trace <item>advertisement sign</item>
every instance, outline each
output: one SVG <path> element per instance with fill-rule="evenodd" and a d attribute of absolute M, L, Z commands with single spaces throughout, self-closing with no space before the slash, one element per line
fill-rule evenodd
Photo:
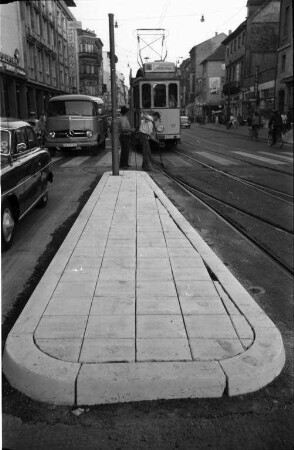
<path fill-rule="evenodd" d="M 210 77 L 209 80 L 209 93 L 213 95 L 219 95 L 220 93 L 220 84 L 221 80 L 220 77 Z"/>

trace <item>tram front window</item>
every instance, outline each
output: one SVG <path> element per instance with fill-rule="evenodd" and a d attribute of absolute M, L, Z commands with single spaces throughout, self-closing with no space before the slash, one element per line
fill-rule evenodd
<path fill-rule="evenodd" d="M 178 97 L 178 93 L 177 84 L 175 83 L 170 83 L 168 87 L 168 91 L 169 107 L 172 108 L 176 108 L 178 105 L 177 99 Z"/>
<path fill-rule="evenodd" d="M 164 84 L 156 84 L 153 86 L 154 100 L 154 107 L 166 107 L 166 85 Z"/>
<path fill-rule="evenodd" d="M 149 84 L 142 84 L 142 107 L 145 108 L 150 108 L 151 106 L 151 85 Z"/>

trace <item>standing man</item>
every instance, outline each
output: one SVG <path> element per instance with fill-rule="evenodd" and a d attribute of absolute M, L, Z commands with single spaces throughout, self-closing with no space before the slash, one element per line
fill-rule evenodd
<path fill-rule="evenodd" d="M 127 114 L 129 110 L 126 106 L 122 106 L 121 109 L 121 116 L 119 121 L 118 122 L 118 127 L 119 137 L 121 148 L 120 161 L 119 166 L 124 169 L 130 167 L 128 162 L 129 158 L 129 150 L 131 135 L 132 130 L 128 119 L 126 115 Z"/>
<path fill-rule="evenodd" d="M 139 129 L 139 133 L 138 135 L 140 144 L 142 149 L 143 157 L 142 169 L 145 171 L 150 171 L 152 168 L 152 159 L 149 141 L 150 137 L 155 134 L 155 129 L 154 120 L 158 120 L 160 118 L 160 114 L 157 112 L 150 112 L 151 116 L 143 111 L 141 115 L 141 121 Z"/>

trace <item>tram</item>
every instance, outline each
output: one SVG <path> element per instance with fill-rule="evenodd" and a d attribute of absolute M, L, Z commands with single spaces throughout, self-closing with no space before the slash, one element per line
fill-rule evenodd
<path fill-rule="evenodd" d="M 137 73 L 135 78 L 130 77 L 130 117 L 132 125 L 135 129 L 139 129 L 142 110 L 148 114 L 148 111 L 159 112 L 160 118 L 157 128 L 157 139 L 161 148 L 165 148 L 175 146 L 179 142 L 181 137 L 180 118 L 180 100 L 179 87 L 180 82 L 175 63 L 162 61 L 144 63 Z"/>

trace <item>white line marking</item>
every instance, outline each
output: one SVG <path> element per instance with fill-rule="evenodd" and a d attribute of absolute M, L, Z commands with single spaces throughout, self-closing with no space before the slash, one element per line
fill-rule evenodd
<path fill-rule="evenodd" d="M 274 158 L 279 158 L 286 161 L 292 162 L 293 160 L 294 159 L 289 156 L 278 154 L 273 154 L 269 152 L 259 152 L 266 155 L 276 157 Z"/>
<path fill-rule="evenodd" d="M 61 167 L 73 167 L 81 165 L 84 162 L 91 157 L 87 156 L 81 156 L 79 157 L 75 157 L 73 158 L 69 161 L 61 165 Z"/>
<path fill-rule="evenodd" d="M 247 157 L 250 158 L 258 160 L 262 162 L 266 162 L 270 164 L 276 165 L 285 164 L 285 163 L 286 162 L 278 161 L 260 156 L 257 155 L 253 155 L 246 152 L 236 151 L 234 151 L 234 153 L 242 155 Z"/>
<path fill-rule="evenodd" d="M 226 158 L 225 158 L 215 155 L 210 154 L 206 152 L 199 151 L 196 153 L 215 162 L 217 162 L 221 164 L 226 166 L 229 165 L 238 165 L 238 163 L 232 161 Z"/>

